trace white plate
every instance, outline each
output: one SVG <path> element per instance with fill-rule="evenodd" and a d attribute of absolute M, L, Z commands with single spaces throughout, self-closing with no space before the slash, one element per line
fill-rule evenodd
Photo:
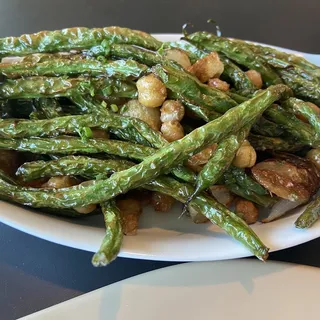
<path fill-rule="evenodd" d="M 320 285 L 320 270 L 315 268 L 273 262 L 263 263 L 252 260 L 235 260 L 231 261 L 202 263 L 189 263 L 166 268 L 140 275 L 111 285 L 73 299 L 23 318 L 25 320 L 73 319 L 82 320 L 100 320 L 104 319 L 121 320 L 155 320 L 159 319 L 192 320 L 196 319 L 247 320 L 255 319 L 264 320 L 274 319 L 295 320 L 307 319 L 312 320 L 319 319 L 318 294 L 318 289 Z"/>
<path fill-rule="evenodd" d="M 134 258 L 172 261 L 190 261 L 219 260 L 243 257 L 252 255 L 248 250 L 211 224 L 195 225 L 188 218 L 177 220 L 182 208 L 178 205 L 169 213 L 156 213 L 152 210 L 145 209 L 142 218 L 138 235 L 134 237 L 125 237 L 120 256 Z M 97 250 L 104 235 L 104 230 L 102 217 L 91 217 L 81 221 L 59 219 L 55 217 L 41 214 L 6 203 L 0 201 L 0 221 L 18 229 L 44 239 L 64 245 L 93 252 Z M 300 213 L 299 209 L 295 214 L 268 224 L 255 224 L 253 228 L 267 246 L 274 251 L 294 246 L 316 238 L 320 236 L 320 223 L 315 224 L 310 230 L 299 230 L 294 228 L 294 221 Z M 172 41 L 178 39 L 180 35 L 169 34 L 156 36 L 163 41 Z M 313 62 L 320 65 L 320 58 L 316 55 L 305 55 Z"/>

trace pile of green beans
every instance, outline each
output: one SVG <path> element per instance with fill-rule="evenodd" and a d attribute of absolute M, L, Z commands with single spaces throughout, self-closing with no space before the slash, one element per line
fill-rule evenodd
<path fill-rule="evenodd" d="M 0 74 L 5 79 L 0 84 L 0 150 L 17 150 L 24 161 L 13 176 L 0 168 L 0 199 L 48 211 L 55 209 L 56 214 L 71 217 L 84 216 L 73 209 L 96 203 L 104 217 L 106 234 L 92 260 L 93 266 L 105 266 L 116 258 L 120 251 L 123 237 L 120 212 L 116 203 L 117 197 L 133 189 L 141 188 L 169 195 L 184 204 L 184 210 L 195 210 L 245 246 L 259 259 L 267 260 L 269 250 L 254 232 L 241 218 L 210 196 L 207 190 L 212 185 L 223 184 L 234 194 L 265 207 L 272 206 L 276 200 L 270 196 L 266 189 L 252 178 L 249 172 L 232 165 L 235 155 L 246 139 L 258 151 L 295 153 L 305 148 L 320 148 L 320 127 L 319 114 L 305 102 L 320 104 L 320 68 L 299 57 L 240 41 L 219 37 L 207 32 L 193 33 L 176 42 L 161 42 L 145 32 L 117 27 L 99 28 L 73 28 L 0 39 L 0 58 L 15 56 L 14 61 L 9 63 L 5 58 L 0 64 Z M 130 100 L 140 98 L 136 82 L 149 73 L 160 80 L 167 89 L 167 97 L 181 102 L 191 115 L 186 114 L 184 121 L 191 123 L 196 116 L 196 126 L 191 125 L 186 136 L 169 144 L 160 132 L 153 129 L 141 119 L 122 115 L 118 110 Z M 200 82 L 196 76 L 165 55 L 168 50 L 176 50 L 185 54 L 192 64 L 204 58 L 212 51 L 217 52 L 224 67 L 221 78 L 230 84 L 231 89 L 226 92 Z M 66 188 L 29 187 L 28 183 L 47 180 L 57 176 L 76 176 L 80 184 Z M 198 173 L 186 166 L 188 158 L 216 143 L 217 149 Z M 318 197 L 295 223 L 298 228 L 309 228 L 319 217 L 319 199 Z M 264 89 L 257 89 L 246 72 L 249 68 L 261 73 Z M 109 138 L 95 138 L 93 132 L 98 129 L 108 134 Z M 308 122 L 301 121 L 297 116 L 303 116 Z"/>

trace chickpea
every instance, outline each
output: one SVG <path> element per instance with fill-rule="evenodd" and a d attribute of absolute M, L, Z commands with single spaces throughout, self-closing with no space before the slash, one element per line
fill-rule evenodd
<path fill-rule="evenodd" d="M 175 201 L 176 200 L 172 197 L 168 195 L 158 192 L 153 192 L 151 199 L 151 203 L 154 209 L 159 212 L 168 212 L 172 207 Z"/>
<path fill-rule="evenodd" d="M 242 144 L 238 150 L 234 159 L 232 163 L 235 166 L 239 168 L 249 168 L 254 166 L 256 162 L 257 156 L 256 152 L 255 150 L 247 140 L 245 140 Z"/>
<path fill-rule="evenodd" d="M 161 115 L 160 119 L 162 122 L 173 121 L 181 121 L 183 118 L 185 113 L 185 109 L 181 102 L 180 102 L 176 100 L 166 100 L 160 109 Z"/>
<path fill-rule="evenodd" d="M 170 121 L 162 123 L 160 131 L 162 132 L 164 138 L 169 142 L 175 141 L 180 139 L 184 137 L 184 130 L 181 124 L 177 121 Z"/>
<path fill-rule="evenodd" d="M 254 70 L 248 70 L 246 73 L 251 82 L 252 82 L 257 89 L 261 89 L 263 85 L 263 81 L 261 75 L 258 71 Z"/>
<path fill-rule="evenodd" d="M 159 131 L 161 126 L 160 115 L 160 109 L 158 108 L 149 108 L 143 105 L 137 100 L 130 100 L 127 104 L 123 106 L 120 112 L 123 115 L 139 119 L 145 122 L 154 130 Z"/>
<path fill-rule="evenodd" d="M 70 176 L 57 176 L 49 179 L 46 183 L 41 186 L 44 188 L 49 188 L 49 189 L 53 188 L 57 189 L 62 188 L 66 188 L 71 187 L 78 184 L 79 182 L 78 180 Z M 83 214 L 87 214 L 95 210 L 96 208 L 96 204 L 89 204 L 89 205 L 82 207 L 77 207 L 73 209 L 78 212 Z"/>
<path fill-rule="evenodd" d="M 219 90 L 224 91 L 228 91 L 230 86 L 227 82 L 224 81 L 219 79 L 220 78 L 211 78 L 210 80 L 209 78 L 208 84 L 210 87 L 214 87 Z"/>
<path fill-rule="evenodd" d="M 209 188 L 212 195 L 217 201 L 227 207 L 229 207 L 233 201 L 234 199 L 234 197 L 227 187 L 224 185 L 214 185 Z"/>
<path fill-rule="evenodd" d="M 242 199 L 240 199 L 236 202 L 235 211 L 239 217 L 240 216 L 247 224 L 251 224 L 255 223 L 258 219 L 258 210 L 256 206 L 250 201 Z"/>
<path fill-rule="evenodd" d="M 164 56 L 168 59 L 175 61 L 179 64 L 185 69 L 188 69 L 191 65 L 191 63 L 188 55 L 184 50 L 178 49 L 169 49 L 165 51 L 165 55 Z"/>
<path fill-rule="evenodd" d="M 167 91 L 165 86 L 162 81 L 161 81 L 152 74 L 143 77 L 138 80 L 136 84 L 138 92 L 138 99 L 140 103 L 146 107 L 153 108 L 161 106 L 165 100 L 167 96 Z"/>
<path fill-rule="evenodd" d="M 95 205 L 97 204 L 91 204 L 87 205 L 83 207 L 78 207 L 72 208 L 79 213 L 83 214 L 87 214 L 90 213 L 95 210 L 97 206 Z"/>
<path fill-rule="evenodd" d="M 140 201 L 133 199 L 126 199 L 122 200 L 117 200 L 116 203 L 118 208 L 120 212 L 122 229 L 124 235 L 136 235 L 137 233 L 139 218 L 142 212 L 142 206 Z"/>
<path fill-rule="evenodd" d="M 92 132 L 93 138 L 108 139 L 109 139 L 109 134 L 106 130 L 98 129 L 92 129 Z"/>
<path fill-rule="evenodd" d="M 211 78 L 219 78 L 222 73 L 224 69 L 224 66 L 216 52 L 212 52 L 203 58 L 196 61 L 188 70 L 196 76 L 200 81 L 204 83 L 206 82 Z"/>
<path fill-rule="evenodd" d="M 55 189 L 66 188 L 71 187 L 77 184 L 78 184 L 78 180 L 70 176 L 57 176 L 55 177 L 51 177 L 46 183 L 42 185 L 42 188 Z"/>
<path fill-rule="evenodd" d="M 318 169 L 320 169 L 320 150 L 319 148 L 317 149 L 312 149 L 307 153 L 306 158 L 308 159 L 317 166 Z"/>
<path fill-rule="evenodd" d="M 204 149 L 198 153 L 193 155 L 193 156 L 188 159 L 187 164 L 192 167 L 194 166 L 198 166 L 206 164 L 211 157 L 214 153 L 217 147 L 217 144 L 212 144 Z"/>

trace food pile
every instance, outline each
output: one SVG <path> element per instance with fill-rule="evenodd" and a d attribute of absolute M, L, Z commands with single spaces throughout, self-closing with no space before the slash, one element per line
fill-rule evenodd
<path fill-rule="evenodd" d="M 183 212 L 196 223 L 212 222 L 243 244 L 262 261 L 268 258 L 268 249 L 248 225 L 258 221 L 260 208 L 269 208 L 269 214 L 261 222 L 270 222 L 301 205 L 311 202 L 296 222 L 297 228 L 309 228 L 319 217 L 319 198 L 312 199 L 320 187 L 320 68 L 301 57 L 243 41 L 220 37 L 208 32 L 186 33 L 181 40 L 174 42 L 162 42 L 144 32 L 117 27 L 93 28 L 73 28 L 0 39 L 0 75 L 0 196 L 2 200 L 20 204 L 65 217 L 80 217 L 103 213 L 107 233 L 92 260 L 95 266 L 105 265 L 115 259 L 120 249 L 123 236 L 137 234 L 139 217 L 144 205 L 151 204 L 157 211 L 168 212 L 176 200 L 184 204 Z"/>

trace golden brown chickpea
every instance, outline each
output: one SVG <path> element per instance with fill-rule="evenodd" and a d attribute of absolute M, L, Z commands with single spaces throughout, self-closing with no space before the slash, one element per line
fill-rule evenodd
<path fill-rule="evenodd" d="M 219 78 L 222 73 L 224 69 L 224 66 L 216 52 L 212 52 L 203 58 L 196 61 L 188 70 L 196 76 L 200 81 L 204 83 L 206 82 L 211 78 Z"/>
<path fill-rule="evenodd" d="M 234 159 L 232 163 L 235 166 L 239 168 L 249 168 L 254 166 L 256 162 L 257 156 L 257 155 L 255 150 L 247 140 L 245 140 L 242 144 L 240 148 L 238 150 Z"/>
<path fill-rule="evenodd" d="M 212 144 L 204 149 L 198 153 L 193 155 L 193 156 L 188 159 L 187 164 L 191 166 L 198 166 L 206 164 L 211 157 L 214 153 L 217 147 L 217 144 Z"/>
<path fill-rule="evenodd" d="M 219 90 L 224 91 L 228 91 L 230 87 L 230 85 L 226 82 L 217 78 L 210 78 L 208 82 L 208 86 L 213 87 L 214 87 Z"/>
<path fill-rule="evenodd" d="M 161 128 L 160 130 L 163 135 L 164 138 L 169 142 L 175 141 L 180 139 L 184 137 L 184 130 L 181 124 L 177 121 L 170 121 L 162 123 Z"/>
<path fill-rule="evenodd" d="M 46 183 L 42 185 L 43 188 L 54 189 L 64 188 L 68 188 L 78 184 L 79 182 L 78 180 L 73 177 L 69 176 L 57 176 L 49 179 Z M 95 210 L 96 208 L 96 204 L 90 204 L 84 207 L 80 207 L 72 208 L 76 211 L 83 214 L 87 214 Z"/>
<path fill-rule="evenodd" d="M 136 235 L 137 233 L 139 218 L 142 212 L 142 206 L 140 201 L 133 199 L 125 199 L 121 200 L 117 200 L 116 203 L 118 208 L 120 212 L 122 229 L 124 235 Z"/>
<path fill-rule="evenodd" d="M 185 113 L 185 109 L 181 102 L 180 102 L 176 100 L 166 100 L 160 109 L 161 115 L 160 119 L 162 122 L 173 121 L 173 120 L 177 121 L 181 121 L 183 118 Z"/>
<path fill-rule="evenodd" d="M 95 205 L 97 204 L 91 204 L 87 205 L 83 207 L 78 207 L 72 208 L 79 213 L 83 214 L 87 214 L 90 213 L 95 210 L 97 206 Z"/>
<path fill-rule="evenodd" d="M 257 89 L 261 89 L 263 85 L 263 81 L 261 75 L 258 71 L 254 70 L 248 70 L 246 73 L 248 77 L 253 84 Z"/>
<path fill-rule="evenodd" d="M 51 177 L 46 183 L 42 185 L 43 188 L 54 189 L 66 188 L 71 187 L 78 184 L 79 183 L 78 180 L 73 177 L 69 176 L 54 176 L 56 177 Z"/>
<path fill-rule="evenodd" d="M 109 139 L 109 134 L 106 130 L 98 129 L 92 129 L 93 138 L 105 139 Z"/>
<path fill-rule="evenodd" d="M 149 108 L 143 105 L 137 100 L 131 100 L 123 106 L 121 110 L 121 114 L 127 116 L 139 119 L 145 122 L 154 130 L 159 131 L 161 126 L 160 115 L 160 109 L 158 108 Z"/>
<path fill-rule="evenodd" d="M 217 201 L 227 207 L 229 207 L 232 203 L 234 199 L 234 197 L 233 195 L 225 185 L 214 185 L 209 188 L 212 195 Z"/>
<path fill-rule="evenodd" d="M 167 91 L 165 86 L 162 81 L 161 81 L 152 74 L 143 77 L 138 80 L 136 84 L 138 92 L 138 99 L 140 103 L 146 107 L 153 108 L 161 106 L 165 100 L 167 96 Z"/>
<path fill-rule="evenodd" d="M 256 206 L 250 201 L 242 199 L 239 199 L 236 203 L 235 211 L 239 217 L 240 216 L 247 224 L 252 224 L 256 222 L 258 219 L 258 210 Z"/>
<path fill-rule="evenodd" d="M 168 195 L 158 192 L 153 192 L 151 199 L 151 203 L 155 211 L 162 212 L 168 212 L 172 207 L 175 201 L 176 200 L 172 197 Z"/>
<path fill-rule="evenodd" d="M 180 49 L 168 49 L 167 51 L 166 49 L 164 56 L 168 59 L 175 61 L 179 64 L 185 69 L 188 69 L 191 65 L 191 63 L 189 57 L 185 51 Z"/>

